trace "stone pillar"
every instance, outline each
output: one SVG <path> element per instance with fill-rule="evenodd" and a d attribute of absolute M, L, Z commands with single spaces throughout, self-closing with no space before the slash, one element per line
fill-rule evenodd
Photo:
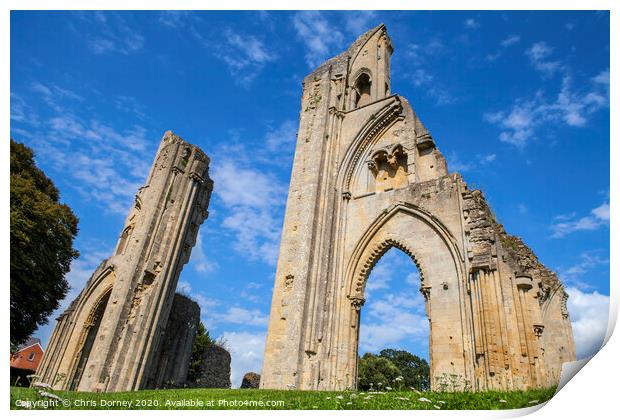
<path fill-rule="evenodd" d="M 186 142 L 171 132 L 165 132 L 145 185 L 139 189 L 120 235 L 115 254 L 103 262 L 92 275 L 84 289 L 61 318 L 53 334 L 51 351 L 46 353 L 40 369 L 45 381 L 52 383 L 56 377 L 64 377 L 54 385 L 59 389 L 74 389 L 82 391 L 123 391 L 145 388 L 154 370 L 161 337 L 167 324 L 179 275 L 188 260 L 200 226 L 207 216 L 207 209 L 213 184 L 208 175 L 209 158 L 197 147 Z M 102 298 L 110 294 L 91 348 L 84 346 L 92 313 Z"/>
<path fill-rule="evenodd" d="M 521 323 L 522 333 L 521 354 L 527 358 L 529 366 L 530 387 L 542 386 L 543 382 L 541 377 L 542 363 L 539 350 L 539 337 L 537 333 L 542 334 L 541 325 L 540 309 L 534 296 L 531 290 L 533 289 L 534 283 L 531 276 L 526 274 L 516 274 L 516 284 L 518 291 L 519 301 L 519 305 L 521 313 Z"/>

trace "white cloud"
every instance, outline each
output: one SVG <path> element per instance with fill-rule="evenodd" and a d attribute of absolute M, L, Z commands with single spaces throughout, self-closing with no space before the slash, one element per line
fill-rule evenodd
<path fill-rule="evenodd" d="M 430 84 L 433 80 L 433 76 L 430 74 L 425 70 L 421 68 L 415 70 L 410 78 L 415 86 L 417 87 Z"/>
<path fill-rule="evenodd" d="M 363 307 L 362 311 L 368 311 L 369 322 L 362 323 L 360 329 L 360 353 L 371 352 L 376 352 L 389 347 L 397 347 L 405 339 L 412 342 L 427 341 L 429 333 L 429 323 L 424 311 L 425 306 L 423 296 L 417 291 L 396 295 L 390 294 L 379 300 L 373 301 Z"/>
<path fill-rule="evenodd" d="M 209 297 L 202 291 L 195 291 L 189 282 L 182 280 L 180 280 L 177 284 L 176 292 L 186 296 L 195 301 L 200 307 L 202 319 L 210 319 L 213 314 L 220 303 L 217 301 Z M 209 330 L 211 327 L 211 323 L 209 322 L 204 324 Z"/>
<path fill-rule="evenodd" d="M 604 85 L 609 85 L 610 83 L 610 73 L 609 69 L 602 71 L 596 76 L 591 79 L 596 83 L 598 83 Z"/>
<path fill-rule="evenodd" d="M 108 55 L 115 54 L 128 55 L 142 49 L 145 39 L 143 35 L 126 22 L 124 18 L 117 13 L 107 12 L 83 12 L 78 15 L 85 21 L 84 27 L 87 30 L 81 34 L 86 41 L 88 46 L 93 53 L 99 55 Z"/>
<path fill-rule="evenodd" d="M 286 195 L 286 188 L 276 176 L 269 173 L 246 167 L 242 168 L 240 163 L 232 160 L 221 161 L 214 165 L 212 175 L 217 186 L 215 193 L 226 208 L 226 215 L 222 223 L 223 227 L 233 232 L 235 236 L 235 249 L 252 260 L 262 260 L 272 265 L 276 263 L 282 222 L 278 215 L 285 203 Z"/>
<path fill-rule="evenodd" d="M 376 11 L 360 10 L 351 10 L 346 12 L 345 17 L 345 26 L 346 30 L 354 35 L 359 36 L 369 30 L 377 24 L 373 24 L 372 22 L 376 17 Z"/>
<path fill-rule="evenodd" d="M 475 156 L 475 159 L 468 159 L 466 162 L 461 160 L 457 152 L 452 151 L 447 157 L 448 167 L 450 171 L 461 172 L 467 172 L 476 170 L 489 165 L 495 161 L 497 157 L 495 153 L 483 154 L 479 154 Z"/>
<path fill-rule="evenodd" d="M 556 218 L 556 222 L 551 225 L 551 229 L 552 233 L 551 237 L 556 238 L 561 238 L 571 233 L 579 231 L 593 231 L 609 224 L 610 218 L 609 202 L 604 202 L 599 206 L 591 210 L 589 215 L 577 218 L 573 215 L 571 217 L 567 216 L 562 216 Z"/>
<path fill-rule="evenodd" d="M 225 63 L 235 83 L 248 88 L 266 65 L 279 59 L 274 47 L 257 36 L 229 27 L 218 29 L 215 36 L 209 36 L 212 32 L 210 25 L 197 14 L 190 11 L 164 11 L 159 14 L 158 21 L 164 26 L 174 30 L 183 29 L 179 34 L 187 34 L 194 38 L 210 53 Z M 263 27 L 271 25 L 268 14 L 261 13 L 257 16 L 263 23 Z M 210 28 L 205 31 L 205 27 Z"/>
<path fill-rule="evenodd" d="M 414 66 L 418 66 L 429 63 L 432 59 L 436 59 L 437 57 L 442 55 L 446 52 L 446 48 L 442 41 L 439 37 L 433 37 L 422 45 L 414 43 L 411 44 L 406 48 L 405 53 L 409 62 L 411 62 Z"/>
<path fill-rule="evenodd" d="M 511 35 L 509 36 L 503 40 L 500 43 L 502 47 L 507 47 L 514 44 L 518 43 L 520 40 L 521 39 L 519 35 Z"/>
<path fill-rule="evenodd" d="M 501 56 L 501 52 L 497 51 L 496 53 L 490 53 L 485 56 L 485 60 L 491 62 L 495 61 L 496 60 Z"/>
<path fill-rule="evenodd" d="M 417 291 L 420 287 L 420 276 L 418 271 L 416 270 L 407 275 L 405 282 L 410 285 L 415 287 Z"/>
<path fill-rule="evenodd" d="M 469 29 L 476 29 L 480 26 L 478 22 L 474 19 L 472 18 L 468 18 L 470 19 L 466 19 L 464 22 L 465 27 Z"/>
<path fill-rule="evenodd" d="M 535 69 L 547 76 L 549 76 L 562 69 L 562 63 L 559 61 L 546 60 L 553 53 L 553 48 L 549 46 L 543 41 L 532 44 L 530 48 L 525 51 L 525 53 L 529 58 L 531 63 Z"/>
<path fill-rule="evenodd" d="M 591 293 L 587 293 L 574 287 L 568 287 L 566 290 L 569 295 L 568 303 L 568 307 L 572 323 L 577 355 L 578 359 L 587 357 L 597 352 L 600 348 L 604 339 L 607 329 L 609 313 L 609 296 L 602 295 L 595 291 Z"/>
<path fill-rule="evenodd" d="M 223 324 L 231 325 L 230 324 L 260 327 L 267 327 L 269 316 L 256 309 L 242 307 L 235 305 L 232 306 L 225 302 L 208 297 L 203 291 L 194 290 L 193 286 L 188 282 L 184 280 L 180 280 L 177 285 L 176 292 L 184 295 L 192 299 L 198 303 L 201 309 L 201 318 L 206 327 L 210 330 Z M 256 288 L 256 286 L 252 286 L 249 288 Z"/>
<path fill-rule="evenodd" d="M 423 87 L 422 93 L 434 101 L 436 105 L 445 105 L 453 103 L 458 100 L 445 85 L 442 80 L 437 79 L 432 70 L 441 62 L 445 66 L 445 60 L 440 59 L 447 51 L 440 38 L 434 37 L 422 45 L 420 44 L 410 44 L 405 52 L 410 68 L 405 71 L 404 76 L 416 87 Z"/>
<path fill-rule="evenodd" d="M 270 152 L 277 152 L 282 149 L 286 152 L 295 144 L 297 133 L 297 123 L 291 120 L 285 120 L 277 127 L 275 129 L 269 130 L 265 136 L 265 143 Z"/>
<path fill-rule="evenodd" d="M 382 263 L 384 259 L 382 259 L 372 270 L 367 281 L 365 290 L 370 291 L 382 289 L 385 289 L 389 287 L 389 283 L 392 277 L 393 273 L 392 269 L 390 265 L 385 263 Z"/>
<path fill-rule="evenodd" d="M 255 309 L 248 309 L 234 306 L 229 308 L 226 312 L 217 316 L 217 322 L 223 322 L 231 324 L 237 324 L 253 326 L 267 326 L 269 318 L 268 316 Z"/>
<path fill-rule="evenodd" d="M 180 280 L 182 281 L 178 281 L 176 292 L 183 294 L 189 297 L 192 292 L 192 288 L 189 282 Z"/>
<path fill-rule="evenodd" d="M 321 12 L 317 11 L 299 11 L 293 17 L 293 26 L 296 31 L 298 37 L 304 44 L 307 50 L 305 57 L 307 63 L 309 67 L 316 67 L 328 59 L 334 52 L 334 50 L 342 48 L 344 37 L 341 31 L 335 26 L 331 25 Z"/>
<path fill-rule="evenodd" d="M 244 374 L 250 372 L 261 374 L 266 334 L 263 332 L 253 333 L 243 332 L 224 332 L 221 338 L 225 342 L 225 347 L 229 349 L 231 354 L 231 380 L 233 388 L 239 388 Z"/>
<path fill-rule="evenodd" d="M 448 155 L 447 160 L 449 170 L 457 172 L 465 172 L 469 171 L 473 168 L 472 164 L 461 161 L 457 153 L 453 151 Z"/>
<path fill-rule="evenodd" d="M 234 206 L 249 207 L 255 209 L 260 209 L 274 204 L 283 199 L 286 191 L 284 186 L 274 180 L 274 176 L 264 172 L 251 168 L 243 167 L 233 160 L 225 160 L 227 161 L 214 162 L 213 173 L 213 177 L 218 187 L 214 191 L 221 200 L 228 206 Z"/>
<path fill-rule="evenodd" d="M 202 229 L 198 234 L 196 244 L 192 250 L 192 251 L 189 263 L 196 271 L 204 274 L 212 272 L 220 268 L 216 261 L 210 261 L 207 256 L 204 250 L 203 233 Z"/>
<path fill-rule="evenodd" d="M 52 83 L 35 82 L 30 87 L 35 94 L 31 102 L 39 101 L 48 108 L 49 117 L 43 121 L 33 118 L 21 119 L 21 123 L 28 126 L 29 142 L 36 154 L 38 160 L 51 166 L 63 180 L 87 202 L 92 202 L 110 212 L 124 216 L 133 200 L 134 195 L 148 174 L 150 164 L 156 143 L 147 139 L 147 130 L 138 124 L 120 130 L 97 118 L 88 115 L 82 103 L 86 99 L 81 95 Z M 32 107 L 22 102 L 25 110 L 29 111 Z"/>
<path fill-rule="evenodd" d="M 609 85 L 605 83 L 605 71 L 591 79 L 591 84 L 584 84 L 579 91 L 573 90 L 571 77 L 563 77 L 560 91 L 554 100 L 547 100 L 539 90 L 533 98 L 527 99 L 517 99 L 510 110 L 487 113 L 483 116 L 486 121 L 499 127 L 501 131 L 499 137 L 500 141 L 508 143 L 520 148 L 525 147 L 536 135 L 536 129 L 542 126 L 549 128 L 549 123 L 563 124 L 574 127 L 580 127 L 585 126 L 590 115 L 609 105 Z M 545 55 L 539 51 L 536 56 Z"/>
<path fill-rule="evenodd" d="M 592 213 L 597 219 L 608 222 L 610 219 L 610 208 L 609 203 L 604 203 L 597 207 L 592 210 Z"/>
<path fill-rule="evenodd" d="M 500 134 L 500 140 L 514 145 L 518 147 L 523 147 L 534 134 L 534 123 L 535 113 L 533 109 L 533 104 L 529 103 L 525 103 L 517 102 L 509 112 L 502 112 L 490 113 L 485 115 L 485 120 L 499 126 L 504 130 Z"/>
<path fill-rule="evenodd" d="M 587 273 L 596 268 L 603 266 L 608 266 L 609 260 L 607 256 L 602 256 L 600 251 L 593 250 L 583 252 L 572 260 L 572 265 L 568 267 L 563 267 L 558 270 L 558 274 L 563 283 L 567 285 L 575 286 L 585 291 L 585 290 L 592 289 L 592 283 L 584 280 Z"/>
<path fill-rule="evenodd" d="M 260 40 L 257 37 L 233 31 L 230 27 L 223 31 L 224 39 L 224 44 L 220 47 L 215 48 L 215 55 L 223 61 L 228 67 L 235 81 L 246 87 L 251 83 L 266 64 L 277 59 L 277 54 Z"/>
<path fill-rule="evenodd" d="M 409 257 L 401 251 L 396 249 L 390 249 L 387 253 L 383 255 L 370 272 L 365 289 L 366 299 L 370 299 L 371 292 L 383 289 L 388 289 L 392 283 L 399 284 L 403 279 L 407 284 L 414 285 L 415 279 L 419 279 L 419 275 L 418 270 Z M 407 273 L 404 279 L 395 278 L 395 275 L 402 276 Z"/>

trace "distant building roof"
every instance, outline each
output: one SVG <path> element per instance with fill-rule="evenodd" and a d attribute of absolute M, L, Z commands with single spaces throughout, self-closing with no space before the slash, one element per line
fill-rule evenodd
<path fill-rule="evenodd" d="M 13 368 L 28 370 L 35 372 L 39 365 L 44 352 L 39 339 L 33 338 L 29 338 L 24 344 L 20 346 L 16 353 L 11 356 L 10 366 Z"/>
<path fill-rule="evenodd" d="M 18 351 L 20 351 L 35 344 L 39 344 L 41 347 L 41 341 L 39 338 L 29 337 L 23 344 L 18 347 Z"/>

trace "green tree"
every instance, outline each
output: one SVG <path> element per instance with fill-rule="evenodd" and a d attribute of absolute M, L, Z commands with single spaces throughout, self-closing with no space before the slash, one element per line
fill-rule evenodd
<path fill-rule="evenodd" d="M 204 355 L 207 348 L 216 343 L 210 336 L 203 323 L 201 321 L 198 326 L 194 343 L 187 377 L 189 382 L 195 382 L 200 376 L 202 371 L 202 367 L 204 363 Z"/>
<path fill-rule="evenodd" d="M 69 207 L 59 202 L 59 192 L 50 179 L 35 165 L 33 151 L 24 145 L 10 140 L 10 309 L 10 336 L 11 344 L 18 345 L 25 341 L 39 326 L 47 323 L 47 318 L 58 306 L 60 301 L 65 297 L 69 287 L 64 275 L 70 270 L 71 261 L 80 255 L 73 247 L 73 241 L 78 231 L 78 220 Z"/>
<path fill-rule="evenodd" d="M 397 366 L 387 358 L 378 356 L 367 352 L 363 357 L 359 359 L 358 370 L 358 389 L 363 390 L 367 390 L 371 388 L 377 389 L 381 389 L 387 386 L 392 387 L 396 378 L 402 375 Z"/>
<path fill-rule="evenodd" d="M 391 361 L 400 371 L 403 378 L 403 384 L 407 387 L 413 387 L 419 390 L 428 390 L 430 386 L 430 369 L 426 360 L 403 350 L 385 349 L 379 353 L 379 357 L 383 357 Z"/>

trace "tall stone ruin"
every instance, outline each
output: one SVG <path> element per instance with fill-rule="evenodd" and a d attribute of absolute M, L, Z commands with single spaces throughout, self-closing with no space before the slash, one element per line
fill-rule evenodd
<path fill-rule="evenodd" d="M 181 270 L 189 259 L 200 226 L 207 217 L 213 183 L 208 174 L 209 158 L 197 147 L 186 142 L 169 131 L 163 137 L 145 185 L 138 190 L 113 255 L 101 263 L 78 296 L 58 319 L 37 374 L 43 382 L 51 384 L 56 389 L 100 392 L 107 391 L 122 391 L 161 387 L 164 382 L 181 380 L 186 376 L 193 339 L 199 318 L 199 308 L 185 298 L 175 296 L 175 291 Z"/>
<path fill-rule="evenodd" d="M 429 325 L 431 388 L 440 389 L 443 379 L 458 381 L 457 389 L 483 390 L 494 389 L 510 390 L 543 387 L 557 383 L 563 362 L 575 360 L 575 349 L 564 287 L 553 272 L 544 267 L 521 239 L 508 235 L 495 219 L 480 191 L 470 190 L 460 174 L 450 172 L 435 140 L 404 97 L 391 93 L 390 59 L 394 48 L 385 28 L 382 24 L 359 37 L 348 50 L 324 63 L 303 80 L 300 122 L 276 274 L 260 387 L 269 389 L 338 390 L 356 388 L 360 313 L 364 306 L 367 277 L 378 260 L 392 247 L 402 250 L 418 266 Z"/>

